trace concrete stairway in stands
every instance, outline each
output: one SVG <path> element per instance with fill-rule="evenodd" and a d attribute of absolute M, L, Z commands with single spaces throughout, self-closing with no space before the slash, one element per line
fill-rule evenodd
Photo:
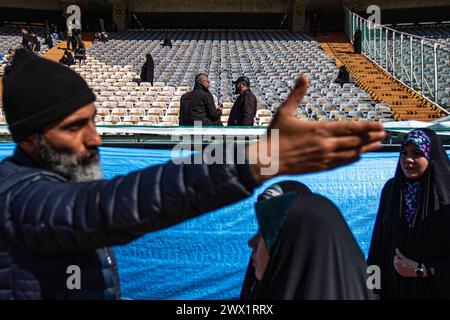
<path fill-rule="evenodd" d="M 335 58 L 338 66 L 345 65 L 349 73 L 355 78 L 355 82 L 363 89 L 369 93 L 376 102 L 388 104 L 393 112 L 393 119 L 401 121 L 411 120 L 424 121 L 432 121 L 447 115 L 442 110 L 398 81 L 361 54 L 355 54 L 353 47 L 344 33 L 336 33 L 318 37 L 314 39 L 321 43 L 325 53 Z"/>

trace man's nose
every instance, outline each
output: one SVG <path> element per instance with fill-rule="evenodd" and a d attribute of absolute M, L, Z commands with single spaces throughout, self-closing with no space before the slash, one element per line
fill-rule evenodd
<path fill-rule="evenodd" d="M 91 120 L 88 125 L 87 125 L 84 142 L 87 148 L 93 147 L 97 147 L 101 145 L 101 139 L 96 129 L 95 123 Z"/>

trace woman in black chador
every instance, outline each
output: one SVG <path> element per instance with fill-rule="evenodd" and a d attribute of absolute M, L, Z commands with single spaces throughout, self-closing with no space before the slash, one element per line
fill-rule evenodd
<path fill-rule="evenodd" d="M 150 82 L 153 86 L 154 78 L 154 70 L 155 66 L 154 65 L 154 61 L 151 55 L 152 54 L 147 54 L 146 57 L 146 61 L 143 66 L 141 70 L 140 79 L 141 77 L 141 82 Z"/>
<path fill-rule="evenodd" d="M 298 300 L 307 299 L 318 300 L 369 299 L 373 298 L 366 285 L 367 270 L 363 255 L 353 236 L 337 208 L 326 198 L 313 194 L 307 187 L 297 182 L 288 181 L 271 186 L 259 197 L 255 207 L 259 228 L 258 233 L 248 242 L 253 251 L 241 293 L 241 300 L 264 300 L 268 299 L 283 300 Z"/>
<path fill-rule="evenodd" d="M 450 162 L 439 138 L 433 131 L 426 129 L 419 129 L 411 132 L 406 136 L 402 144 L 400 157 L 395 176 L 386 183 L 382 192 L 379 209 L 374 228 L 367 264 L 380 266 L 381 272 L 381 289 L 375 292 L 383 299 L 450 299 Z"/>
<path fill-rule="evenodd" d="M 339 72 L 338 76 L 334 82 L 335 83 L 339 83 L 342 88 L 344 83 L 349 83 L 350 81 L 350 76 L 345 66 L 341 66 L 339 70 Z"/>

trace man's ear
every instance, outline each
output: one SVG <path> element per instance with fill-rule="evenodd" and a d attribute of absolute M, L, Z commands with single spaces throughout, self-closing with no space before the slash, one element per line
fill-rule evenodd
<path fill-rule="evenodd" d="M 32 134 L 23 140 L 19 142 L 20 147 L 28 154 L 31 155 L 35 154 L 38 148 L 38 135 L 36 134 Z"/>

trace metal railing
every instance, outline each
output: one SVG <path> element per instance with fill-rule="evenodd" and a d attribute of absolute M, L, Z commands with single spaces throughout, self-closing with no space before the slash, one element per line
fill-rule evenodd
<path fill-rule="evenodd" d="M 450 47 L 447 43 L 402 32 L 377 24 L 367 20 L 345 8 L 345 31 L 347 35 L 352 42 L 356 30 L 359 28 L 361 35 L 361 48 L 364 55 L 406 86 L 410 88 L 417 93 L 440 108 L 446 113 L 450 113 L 442 107 L 443 99 L 450 99 L 450 95 L 446 96 L 445 90 L 449 84 L 447 84 L 449 71 L 450 55 Z"/>

